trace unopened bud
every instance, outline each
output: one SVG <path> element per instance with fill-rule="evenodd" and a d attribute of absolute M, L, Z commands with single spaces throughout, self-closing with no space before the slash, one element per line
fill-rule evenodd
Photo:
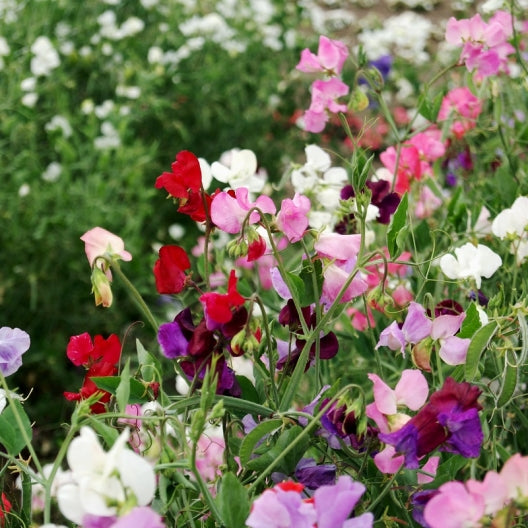
<path fill-rule="evenodd" d="M 100 268 L 95 266 L 92 270 L 91 280 L 92 284 L 92 292 L 94 293 L 96 306 L 101 304 L 105 307 L 110 307 L 113 301 L 113 297 L 111 288 L 110 281 L 104 272 Z"/>

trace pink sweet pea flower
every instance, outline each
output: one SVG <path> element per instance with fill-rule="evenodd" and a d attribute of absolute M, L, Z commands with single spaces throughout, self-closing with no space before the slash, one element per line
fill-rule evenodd
<path fill-rule="evenodd" d="M 467 352 L 471 339 L 465 339 L 454 336 L 460 329 L 462 323 L 466 316 L 465 312 L 458 315 L 442 315 L 436 318 L 432 321 L 431 336 L 432 340 L 439 340 L 440 346 L 439 354 L 443 361 L 450 365 L 457 365 L 465 363 Z"/>
<path fill-rule="evenodd" d="M 415 214 L 417 218 L 422 219 L 429 217 L 443 204 L 442 200 L 425 184 L 420 191 L 419 199 L 415 207 Z"/>
<path fill-rule="evenodd" d="M 361 243 L 361 235 L 357 234 L 343 235 L 336 233 L 322 232 L 315 243 L 314 248 L 320 256 L 338 260 L 348 260 L 357 257 Z"/>
<path fill-rule="evenodd" d="M 401 377 L 393 391 L 380 377 L 375 374 L 369 373 L 368 377 L 373 383 L 374 402 L 379 411 L 383 414 L 388 415 L 393 415 L 397 413 L 399 405 L 404 405 L 410 409 L 415 411 L 421 408 L 424 404 L 427 398 L 429 390 L 427 381 L 421 371 L 414 369 L 407 369 L 402 372 Z"/>
<path fill-rule="evenodd" d="M 476 121 L 482 110 L 482 102 L 466 87 L 460 87 L 452 90 L 443 98 L 438 115 L 438 122 L 452 119 L 451 130 L 454 136 L 460 139 L 470 130 L 476 127 Z"/>
<path fill-rule="evenodd" d="M 225 232 L 233 234 L 239 233 L 242 228 L 243 223 L 248 213 L 252 208 L 257 207 L 264 213 L 273 214 L 276 212 L 276 207 L 270 197 L 263 195 L 259 196 L 254 203 L 249 201 L 249 190 L 245 187 L 241 187 L 233 191 L 225 192 L 221 192 L 214 196 L 211 205 L 211 218 L 214 224 Z M 256 211 L 252 211 L 249 217 L 249 224 L 257 223 L 260 219 L 260 214 Z"/>
<path fill-rule="evenodd" d="M 503 508 L 509 499 L 508 494 L 508 480 L 503 477 L 503 475 L 490 470 L 486 474 L 482 482 L 471 479 L 466 482 L 466 486 L 472 495 L 482 497 L 485 504 L 485 513 L 488 515 L 493 515 Z"/>
<path fill-rule="evenodd" d="M 305 73 L 318 72 L 327 72 L 333 75 L 341 73 L 343 65 L 348 56 L 348 50 L 345 44 L 338 40 L 332 40 L 324 36 L 320 36 L 317 56 L 308 49 L 304 49 L 301 53 L 301 59 L 295 68 Z"/>
<path fill-rule="evenodd" d="M 349 266 L 339 266 L 338 264 L 332 263 L 324 267 L 323 275 L 324 279 L 322 289 L 321 303 L 328 305 L 332 304 L 350 276 L 350 272 L 354 270 L 355 259 L 352 261 L 348 261 Z M 368 285 L 364 279 L 358 273 L 349 284 L 340 300 L 341 304 L 348 302 L 362 294 L 368 289 Z"/>
<path fill-rule="evenodd" d="M 308 225 L 308 214 L 311 205 L 310 201 L 306 196 L 296 193 L 293 199 L 284 199 L 281 204 L 281 209 L 277 215 L 276 221 L 279 228 L 286 236 L 291 243 L 301 240 Z"/>
<path fill-rule="evenodd" d="M 310 108 L 305 112 L 304 119 L 304 129 L 310 132 L 317 133 L 322 131 L 329 117 L 328 112 L 333 113 L 346 112 L 347 108 L 346 104 L 337 103 L 337 98 L 347 95 L 349 91 L 349 87 L 338 78 L 333 77 L 326 80 L 317 80 L 312 83 L 312 98 Z"/>
<path fill-rule="evenodd" d="M 440 456 L 431 456 L 423 466 L 422 469 L 423 471 L 432 475 L 436 475 L 437 470 L 440 460 Z M 431 482 L 435 479 L 433 477 L 426 475 L 422 473 L 417 473 L 417 480 L 418 484 L 426 484 Z"/>
<path fill-rule="evenodd" d="M 405 459 L 404 455 L 397 455 L 394 446 L 390 445 L 386 445 L 384 449 L 377 453 L 374 457 L 374 462 L 379 471 L 385 474 L 393 474 L 398 472 L 403 464 Z"/>
<path fill-rule="evenodd" d="M 380 154 L 380 159 L 383 164 L 396 178 L 394 190 L 401 195 L 410 190 L 411 181 L 422 179 L 422 168 L 419 150 L 413 145 L 404 143 L 398 152 L 393 146 L 388 147 L 385 151 Z"/>
<path fill-rule="evenodd" d="M 100 227 L 96 227 L 83 234 L 80 238 L 85 244 L 85 253 L 92 268 L 96 259 L 106 254 L 110 256 L 114 259 L 121 259 L 125 261 L 129 261 L 133 258 L 129 252 L 125 250 L 123 241 L 120 237 Z M 102 269 L 106 270 L 106 265 L 105 267 L 102 262 L 97 265 Z M 109 270 L 107 273 L 108 278 L 112 279 Z"/>
<path fill-rule="evenodd" d="M 483 496 L 472 494 L 462 482 L 453 481 L 443 484 L 439 489 L 439 493 L 430 499 L 426 505 L 424 511 L 424 517 L 430 528 L 444 528 L 477 527 L 481 526 L 480 520 L 485 515 L 485 504 Z"/>
<path fill-rule="evenodd" d="M 500 475 L 504 483 L 508 499 L 516 501 L 525 501 L 528 497 L 528 456 L 522 456 L 518 453 L 508 459 L 500 472 Z"/>

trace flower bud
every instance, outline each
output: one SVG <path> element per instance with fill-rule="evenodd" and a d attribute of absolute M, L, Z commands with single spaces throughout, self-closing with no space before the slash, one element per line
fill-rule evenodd
<path fill-rule="evenodd" d="M 91 276 L 92 288 L 92 292 L 94 293 L 96 306 L 101 304 L 105 307 L 109 307 L 112 305 L 113 297 L 111 288 L 110 281 L 105 273 L 98 267 L 93 267 Z"/>

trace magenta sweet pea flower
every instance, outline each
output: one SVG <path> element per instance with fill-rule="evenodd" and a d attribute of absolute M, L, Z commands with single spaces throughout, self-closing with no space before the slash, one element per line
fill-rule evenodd
<path fill-rule="evenodd" d="M 332 75 L 340 74 L 344 63 L 348 56 L 348 50 L 345 44 L 338 40 L 333 40 L 324 36 L 320 36 L 317 56 L 308 49 L 304 49 L 301 53 L 301 58 L 295 69 L 308 73 L 315 72 L 326 72 Z"/>
<path fill-rule="evenodd" d="M 355 259 L 348 266 L 344 265 L 342 266 L 333 263 L 325 266 L 323 272 L 324 279 L 322 288 L 321 303 L 327 305 L 331 305 L 335 300 L 350 276 L 350 272 L 354 269 Z M 368 288 L 367 282 L 357 273 L 344 292 L 340 300 L 341 303 L 346 303 L 366 292 Z"/>
<path fill-rule="evenodd" d="M 349 87 L 342 81 L 336 77 L 325 80 L 317 80 L 312 83 L 312 98 L 310 108 L 305 112 L 304 119 L 304 129 L 310 132 L 318 133 L 323 130 L 329 117 L 329 113 L 347 112 L 347 104 L 338 103 L 337 100 L 349 93 Z"/>
<path fill-rule="evenodd" d="M 211 218 L 214 224 L 222 230 L 228 233 L 236 234 L 241 231 L 243 223 L 251 209 L 257 207 L 264 213 L 275 214 L 277 208 L 270 197 L 263 195 L 259 196 L 254 203 L 249 200 L 249 189 L 245 187 L 241 187 L 233 191 L 225 192 L 221 192 L 214 196 L 211 205 Z M 249 217 L 248 224 L 256 224 L 260 219 L 260 214 L 256 211 L 252 211 Z"/>
<path fill-rule="evenodd" d="M 310 201 L 306 196 L 296 193 L 293 199 L 284 199 L 281 205 L 281 209 L 277 215 L 276 221 L 279 228 L 286 236 L 291 243 L 301 240 L 308 225 L 308 214 L 311 205 Z"/>
<path fill-rule="evenodd" d="M 338 260 L 347 260 L 356 258 L 361 245 L 361 235 L 357 234 L 344 235 L 336 233 L 322 232 L 315 243 L 314 248 L 320 256 Z"/>

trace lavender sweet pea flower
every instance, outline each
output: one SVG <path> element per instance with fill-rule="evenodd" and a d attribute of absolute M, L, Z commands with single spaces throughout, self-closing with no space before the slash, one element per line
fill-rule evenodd
<path fill-rule="evenodd" d="M 317 465 L 314 459 L 306 459 L 302 458 L 296 466 L 295 474 L 295 478 L 307 488 L 312 489 L 317 489 L 324 485 L 334 485 L 336 478 L 336 466 L 333 464 L 325 464 Z"/>
<path fill-rule="evenodd" d="M 443 361 L 450 365 L 457 365 L 465 363 L 467 353 L 471 340 L 467 338 L 461 338 L 454 336 L 460 329 L 462 323 L 467 314 L 463 313 L 459 315 L 442 315 L 434 319 L 432 323 L 431 336 L 432 340 L 439 340 L 440 346 L 439 354 Z"/>
<path fill-rule="evenodd" d="M 336 484 L 332 486 L 321 486 L 314 494 L 314 502 L 317 515 L 317 528 L 371 528 L 373 524 L 373 514 L 367 513 L 352 519 L 348 519 L 358 501 L 365 491 L 365 486 L 358 482 L 353 481 L 348 475 L 342 475 L 338 480 Z"/>
<path fill-rule="evenodd" d="M 116 523 L 112 525 L 112 528 L 127 528 L 132 526 L 135 528 L 165 528 L 165 526 L 160 515 L 147 506 L 141 507 L 134 507 L 127 515 L 120 517 Z"/>
<path fill-rule="evenodd" d="M 30 348 L 30 337 L 26 332 L 17 328 L 2 327 L 0 330 L 0 370 L 4 376 L 8 376 L 17 371 L 22 364 L 22 355 Z"/>
<path fill-rule="evenodd" d="M 411 301 L 406 318 L 401 328 L 401 330 L 395 321 L 381 333 L 376 349 L 382 346 L 387 346 L 392 350 L 400 350 L 404 355 L 404 349 L 407 343 L 415 344 L 429 336 L 431 332 L 432 324 L 431 320 L 426 316 L 426 312 L 424 307 L 417 303 Z"/>

